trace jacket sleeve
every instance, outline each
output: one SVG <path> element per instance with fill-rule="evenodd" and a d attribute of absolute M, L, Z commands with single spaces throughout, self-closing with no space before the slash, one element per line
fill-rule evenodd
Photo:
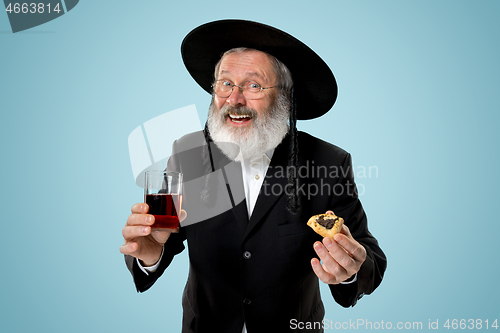
<path fill-rule="evenodd" d="M 367 218 L 358 196 L 356 188 L 350 154 L 347 154 L 340 171 L 340 181 L 342 192 L 332 197 L 331 205 L 336 215 L 343 217 L 346 225 L 349 229 L 352 235 L 366 250 L 367 256 L 358 273 L 356 281 L 350 284 L 329 285 L 332 294 L 337 303 L 344 307 L 354 306 L 359 299 L 365 295 L 373 292 L 381 282 L 386 268 L 386 257 L 376 240 L 368 229 Z"/>
<path fill-rule="evenodd" d="M 185 239 L 185 233 L 183 228 L 179 228 L 179 233 L 172 233 L 167 241 L 164 245 L 163 251 L 163 255 L 161 259 L 160 264 L 156 271 L 147 274 L 142 271 L 138 265 L 136 258 L 125 254 L 125 260 L 127 267 L 131 273 L 137 290 L 139 292 L 143 292 L 149 289 L 163 273 L 173 260 L 173 257 L 183 251 L 185 247 L 183 243 Z M 172 155 L 167 164 L 167 170 L 172 171 L 180 171 L 180 167 L 176 157 L 176 145 L 177 141 L 173 143 Z"/>
<path fill-rule="evenodd" d="M 133 277 L 136 288 L 138 292 L 143 292 L 149 289 L 163 273 L 172 261 L 174 256 L 184 250 L 184 246 L 183 242 L 185 238 L 184 232 L 182 228 L 180 228 L 180 232 L 171 234 L 168 240 L 164 245 L 164 252 L 159 266 L 155 272 L 151 272 L 148 274 L 144 273 L 138 266 L 136 258 L 125 254 L 125 261 L 127 266 Z"/>

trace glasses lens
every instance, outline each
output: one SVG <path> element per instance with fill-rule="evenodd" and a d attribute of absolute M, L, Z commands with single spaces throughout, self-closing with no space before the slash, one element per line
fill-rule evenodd
<path fill-rule="evenodd" d="M 259 96 L 261 92 L 261 87 L 257 82 L 253 81 L 247 81 L 249 82 L 245 82 L 242 86 L 243 90 L 243 95 L 248 99 L 257 99 Z"/>
<path fill-rule="evenodd" d="M 216 94 L 220 97 L 224 98 L 228 97 L 231 93 L 233 87 L 232 83 L 226 80 L 217 80 L 213 86 L 215 94 Z"/>

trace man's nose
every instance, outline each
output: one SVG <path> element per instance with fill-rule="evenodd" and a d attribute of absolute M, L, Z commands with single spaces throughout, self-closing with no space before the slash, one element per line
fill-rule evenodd
<path fill-rule="evenodd" d="M 231 94 L 227 99 L 227 101 L 230 105 L 235 106 L 241 106 L 246 104 L 246 99 L 243 94 L 242 91 L 242 89 L 238 86 L 234 86 Z"/>

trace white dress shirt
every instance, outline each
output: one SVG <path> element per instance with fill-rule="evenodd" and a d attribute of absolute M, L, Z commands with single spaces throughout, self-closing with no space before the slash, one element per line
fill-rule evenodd
<path fill-rule="evenodd" d="M 248 214 L 249 218 L 251 217 L 254 208 L 262 185 L 273 154 L 275 149 L 272 149 L 261 155 L 261 156 L 251 160 L 244 160 L 242 164 L 242 171 L 244 188 Z"/>

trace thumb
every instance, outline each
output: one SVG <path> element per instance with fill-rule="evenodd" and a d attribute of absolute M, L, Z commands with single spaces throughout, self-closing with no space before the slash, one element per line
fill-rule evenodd
<path fill-rule="evenodd" d="M 181 209 L 181 211 L 179 215 L 179 221 L 182 222 L 187 216 L 187 212 L 185 210 Z"/>
<path fill-rule="evenodd" d="M 344 224 L 342 226 L 341 233 L 345 235 L 349 238 L 354 239 L 350 232 L 349 228 Z"/>

